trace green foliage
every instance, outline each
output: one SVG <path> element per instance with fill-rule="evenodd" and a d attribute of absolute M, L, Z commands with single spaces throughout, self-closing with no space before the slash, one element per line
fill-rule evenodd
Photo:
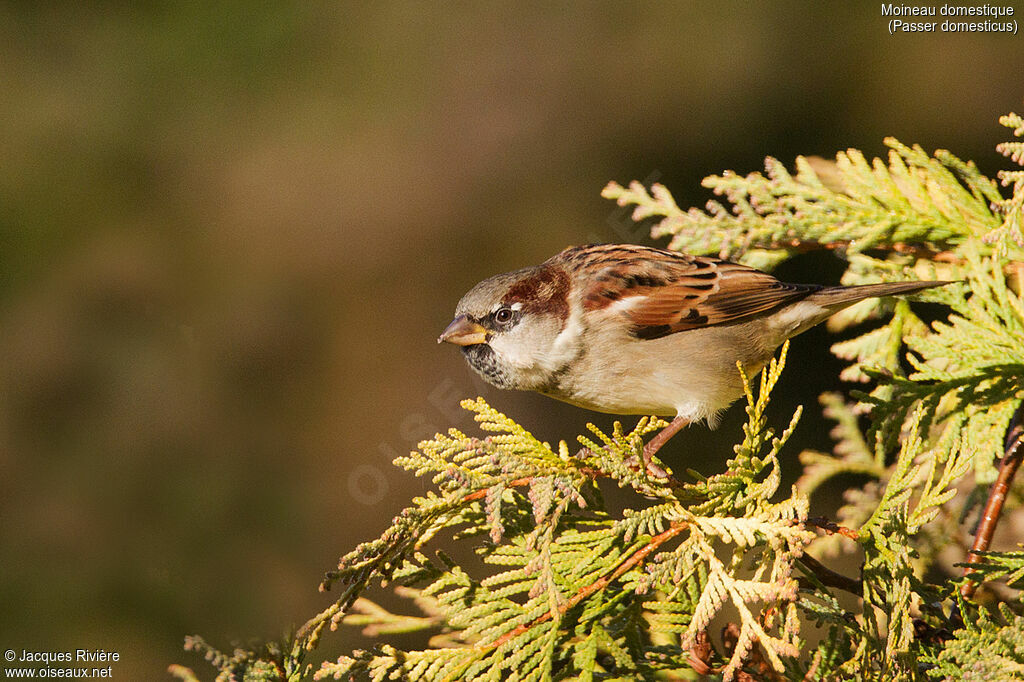
<path fill-rule="evenodd" d="M 813 534 L 801 526 L 807 511 L 806 499 L 796 494 L 779 502 L 771 502 L 779 486 L 778 452 L 792 429 L 776 438 L 763 419 L 767 398 L 781 371 L 782 361 L 773 363 L 761 379 L 760 400 L 748 395 L 750 420 L 727 473 L 680 488 L 649 477 L 644 468 L 626 463 L 639 457 L 645 435 L 665 424 L 645 419 L 628 434 L 617 423 L 611 435 L 591 426 L 594 438 L 579 438 L 585 449 L 573 456 L 564 441 L 555 450 L 480 400 L 463 402 L 490 437 L 474 438 L 455 430 L 420 444 L 420 450 L 395 462 L 419 475 L 430 475 L 442 494 L 421 499 L 395 523 L 404 530 L 384 544 L 367 544 L 343 558 L 332 578 L 360 582 L 366 565 L 377 565 L 411 538 L 432 538 L 442 517 L 453 536 L 483 538 L 476 551 L 493 571 L 481 577 L 447 561 L 433 561 L 421 554 L 406 559 L 390 577 L 405 584 L 422 583 L 421 595 L 434 599 L 449 645 L 422 651 L 401 651 L 387 647 L 343 657 L 320 668 L 318 678 L 364 673 L 372 679 L 522 679 L 648 677 L 660 671 L 685 669 L 689 649 L 724 606 L 731 605 L 740 615 L 739 639 L 722 673 L 730 679 L 757 644 L 777 671 L 785 669 L 782 659 L 799 653 L 794 562 Z M 598 479 L 632 489 L 652 503 L 614 516 L 601 509 Z M 740 566 L 756 553 L 759 565 L 741 575 Z"/>
<path fill-rule="evenodd" d="M 727 202 L 683 212 L 665 187 L 609 184 L 603 195 L 634 208 L 635 220 L 654 220 L 653 235 L 671 237 L 671 248 L 722 255 L 767 268 L 801 252 L 824 248 L 847 261 L 844 283 L 943 278 L 955 282 L 917 297 L 932 304 L 932 322 L 908 301 L 866 301 L 834 317 L 830 326 L 839 330 L 887 314 L 886 322 L 835 345 L 832 352 L 851 363 L 842 376 L 865 390 L 821 396 L 825 415 L 836 422 L 833 452 L 803 452 L 797 485 L 783 490 L 781 454 L 801 415 L 799 410 L 780 433 L 769 424 L 765 408 L 785 363 L 786 349 L 762 372 L 756 392 L 745 375 L 747 419 L 741 440 L 719 474 L 688 472 L 690 481 L 653 477 L 639 464 L 645 441 L 666 422 L 645 417 L 628 431 L 617 421 L 609 434 L 592 425 L 578 452 L 563 441 L 553 448 L 480 399 L 466 401 L 484 435 L 448 430 L 394 462 L 434 486 L 396 516 L 386 533 L 344 555 L 321 588 L 340 587 L 335 601 L 282 643 L 222 654 L 196 638 L 188 642 L 221 671 L 218 679 L 600 680 L 687 679 L 709 671 L 718 679 L 1024 679 L 1024 638 L 1018 601 L 1002 602 L 995 611 L 963 599 L 968 579 L 960 574 L 971 542 L 963 520 L 976 516 L 1024 397 L 1024 235 L 1024 171 L 1000 173 L 1013 196 L 1003 197 L 997 184 L 946 151 L 933 154 L 889 140 L 889 159 L 868 161 L 856 149 L 838 154 L 835 162 L 798 158 L 795 173 L 769 158 L 764 174 L 722 174 L 704 183 Z M 326 631 L 342 624 L 360 626 L 371 637 L 413 632 L 431 636 L 425 648 L 407 650 L 385 643 L 313 666 L 306 661 Z M 1003 581 L 1003 593 L 1024 583 L 1024 552 L 976 553 L 969 580 Z M 838 484 L 849 485 L 833 520 L 808 516 L 811 497 Z M 377 586 L 392 588 L 416 607 L 416 614 L 391 613 L 364 596 Z M 603 502 L 602 485 L 631 490 L 637 504 L 615 513 Z M 442 547 L 470 545 L 479 562 L 455 562 Z M 999 146 L 1016 163 L 1024 161 L 1022 141 Z M 1021 137 L 1024 120 L 1012 114 L 1001 121 Z M 860 565 L 852 578 L 822 564 Z M 190 670 L 173 667 L 180 679 L 195 679 Z M 728 622 L 721 638 L 712 630 Z"/>
<path fill-rule="evenodd" d="M 968 622 L 954 633 L 954 638 L 947 643 L 939 655 L 934 659 L 935 667 L 929 670 L 930 675 L 937 678 L 963 680 L 971 682 L 1024 679 L 1024 618 L 1013 613 L 1007 605 L 1001 604 L 998 614 L 990 614 L 980 610 L 978 622 Z"/>
<path fill-rule="evenodd" d="M 1013 587 L 1019 587 L 1024 586 L 1024 552 L 1017 551 L 1009 552 L 978 552 L 979 561 L 969 564 L 974 571 L 983 575 L 988 580 L 1000 580 Z"/>
<path fill-rule="evenodd" d="M 1019 247 L 1024 247 L 1024 170 L 1000 171 L 999 176 L 1003 186 L 1013 186 L 1011 197 L 1005 199 L 1001 197 L 993 201 L 994 209 L 1004 216 L 1004 223 L 985 238 L 986 242 L 995 243 L 1000 253 L 1011 242 Z M 1024 141 L 1003 142 L 997 146 L 997 150 L 1020 165 L 1024 165 Z M 1024 119 L 1020 115 L 1012 113 L 1000 118 L 1000 123 L 1007 127 L 1012 128 L 1015 136 L 1024 138 Z"/>

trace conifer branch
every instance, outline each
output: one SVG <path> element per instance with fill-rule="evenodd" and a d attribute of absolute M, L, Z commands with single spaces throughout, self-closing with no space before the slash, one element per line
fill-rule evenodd
<path fill-rule="evenodd" d="M 643 564 L 650 554 L 656 550 L 663 544 L 677 535 L 688 526 L 685 522 L 673 522 L 669 528 L 656 536 L 619 564 L 610 574 L 602 576 L 593 582 L 585 586 L 563 603 L 558 606 L 557 612 L 564 615 L 567 611 L 577 605 L 586 598 L 603 589 L 630 570 Z M 551 619 L 556 613 L 549 612 L 540 616 L 532 622 L 519 626 L 483 648 L 488 650 L 497 648 L 539 624 Z"/>
<path fill-rule="evenodd" d="M 825 250 L 846 261 L 845 284 L 918 279 L 959 280 L 910 300 L 867 300 L 834 316 L 829 326 L 838 330 L 882 318 L 873 328 L 833 345 L 833 353 L 850 363 L 840 378 L 860 382 L 864 391 L 821 396 L 825 416 L 835 421 L 832 452 L 801 452 L 802 473 L 787 497 L 782 472 L 795 464 L 784 452 L 802 411 L 778 431 L 768 416 L 769 397 L 782 372 L 788 346 L 752 382 L 741 368 L 748 417 L 730 457 L 711 476 L 689 471 L 684 483 L 662 467 L 655 450 L 672 434 L 658 417 L 640 418 L 631 430 L 614 421 L 609 431 L 590 424 L 575 455 L 565 440 L 552 447 L 480 399 L 463 402 L 486 436 L 468 436 L 455 428 L 424 442 L 395 464 L 429 481 L 428 491 L 395 516 L 385 533 L 343 555 L 321 586 L 343 585 L 335 601 L 284 640 L 222 653 L 197 636 L 186 641 L 228 679 L 292 681 L 313 679 L 512 680 L 543 682 L 673 678 L 682 671 L 719 675 L 723 679 L 953 679 L 968 667 L 994 677 L 1024 672 L 1024 620 L 1002 602 L 995 610 L 968 600 L 980 580 L 1001 580 L 1007 589 L 1024 586 L 1024 553 L 988 549 L 997 520 L 1017 501 L 1007 494 L 1024 454 L 1024 169 L 999 173 L 1008 198 L 971 163 L 888 139 L 889 156 L 868 161 L 857 149 L 839 153 L 834 162 L 798 157 L 793 171 L 769 157 L 761 174 L 722 173 L 703 182 L 719 197 L 704 209 L 679 209 L 666 187 L 608 184 L 603 195 L 633 207 L 635 220 L 653 220 L 653 237 L 671 237 L 670 248 L 724 256 L 768 269 L 797 253 Z M 307 658 L 339 624 L 358 625 L 371 634 L 436 631 L 427 648 L 407 651 L 385 642 L 323 663 L 314 674 Z M 986 483 L 991 489 L 962 576 L 940 577 L 944 554 L 963 552 L 958 520 L 982 503 Z M 811 495 L 820 495 L 825 483 L 844 487 L 841 507 L 829 519 L 809 514 Z M 384 586 L 409 599 L 422 616 L 391 612 L 369 601 L 371 591 Z M 859 578 L 844 576 L 817 559 L 850 551 L 852 540 L 862 556 Z M 613 509 L 605 505 L 599 480 L 631 491 L 637 508 Z M 443 551 L 451 543 L 471 543 L 481 562 L 461 565 Z M 710 644 L 709 626 L 729 610 L 723 655 Z M 998 147 L 1014 163 L 1024 163 L 1024 141 L 1017 139 Z M 1012 113 L 1000 121 L 1024 138 L 1024 119 Z M 926 322 L 915 300 L 931 301 L 935 322 Z M 172 675 L 196 682 L 193 671 L 174 665 Z M 839 590 L 860 597 L 855 607 L 837 598 Z M 823 635 L 815 646 L 806 643 L 811 626 Z"/>
<path fill-rule="evenodd" d="M 858 532 L 840 525 L 823 517 L 811 517 L 806 520 L 806 524 L 826 531 L 831 534 L 839 534 L 852 540 L 856 541 L 861 538 Z"/>
<path fill-rule="evenodd" d="M 834 587 L 859 596 L 863 593 L 863 586 L 861 581 L 856 579 L 850 578 L 830 569 L 822 564 L 808 553 L 800 558 L 800 562 L 813 573 L 818 580 L 824 585 L 828 587 Z"/>
<path fill-rule="evenodd" d="M 1015 412 L 1007 431 L 1005 442 L 1005 453 L 1000 463 L 998 477 L 992 485 L 975 534 L 975 541 L 967 556 L 967 565 L 964 569 L 964 577 L 970 577 L 974 570 L 969 566 L 981 560 L 981 553 L 988 549 L 1000 517 L 1003 506 L 1011 484 L 1024 457 L 1024 402 L 1022 402 Z M 961 586 L 961 592 L 965 598 L 972 598 L 978 584 L 973 580 L 969 580 Z"/>
<path fill-rule="evenodd" d="M 468 493 L 460 499 L 464 503 L 485 499 L 491 488 L 487 488 Z M 504 487 L 519 487 L 528 486 L 534 479 L 534 477 L 524 477 L 511 480 L 503 483 Z"/>

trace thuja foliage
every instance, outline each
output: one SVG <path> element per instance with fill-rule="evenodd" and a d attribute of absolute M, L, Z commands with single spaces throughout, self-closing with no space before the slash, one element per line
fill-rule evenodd
<path fill-rule="evenodd" d="M 859 383 L 859 390 L 820 397 L 826 416 L 836 422 L 832 452 L 799 452 L 800 478 L 793 488 L 782 487 L 782 467 L 797 467 L 797 453 L 783 452 L 801 411 L 782 430 L 765 417 L 768 401 L 785 363 L 786 349 L 748 386 L 743 436 L 718 471 L 654 478 L 638 462 L 645 440 L 666 423 L 643 417 L 630 430 L 617 423 L 552 447 L 480 399 L 464 401 L 483 433 L 469 435 L 452 428 L 394 463 L 430 481 L 433 488 L 401 512 L 383 535 L 345 554 L 321 586 L 335 591 L 335 601 L 283 641 L 223 654 L 196 637 L 186 642 L 220 670 L 217 680 L 460 680 L 809 679 L 1024 679 L 1024 608 L 1016 589 L 1024 585 L 1024 551 L 971 551 L 973 527 L 990 490 L 1006 490 L 1024 400 L 1024 232 L 1024 170 L 1001 172 L 1009 197 L 970 163 L 889 140 L 888 159 L 868 161 L 855 149 L 837 155 L 835 162 L 797 158 L 795 174 L 770 158 L 763 174 L 710 176 L 704 184 L 722 198 L 703 209 L 681 210 L 665 187 L 610 184 L 603 193 L 651 223 L 654 237 L 671 236 L 670 248 L 729 257 L 766 269 L 807 250 L 827 249 L 847 263 L 843 283 L 940 278 L 958 282 L 923 294 L 940 320 L 926 323 L 906 300 L 866 300 L 829 321 L 835 330 L 884 319 L 832 348 L 849 365 L 842 378 Z M 358 626 L 381 643 L 369 649 L 314 659 L 326 633 L 344 624 Z M 808 516 L 821 486 L 846 473 L 844 503 L 830 519 Z M 408 599 L 407 613 L 392 613 L 365 597 L 380 585 Z M 609 485 L 635 492 L 632 508 L 613 512 L 602 499 Z M 384 642 L 389 634 L 422 632 L 423 647 L 409 650 Z M 472 546 L 479 560 L 457 562 L 444 551 L 460 544 Z M 1018 164 L 1024 162 L 1024 141 L 998 147 Z M 1022 138 L 1024 119 L 1011 114 L 1000 121 Z M 1010 487 L 1003 516 L 1016 507 L 1020 496 Z M 184 680 L 197 680 L 192 671 L 175 665 L 171 671 Z"/>

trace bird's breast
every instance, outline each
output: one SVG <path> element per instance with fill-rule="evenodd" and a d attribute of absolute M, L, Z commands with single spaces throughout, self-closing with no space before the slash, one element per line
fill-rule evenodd
<path fill-rule="evenodd" d="M 549 395 L 592 410 L 616 414 L 682 415 L 694 419 L 709 418 L 729 405 L 743 394 L 742 382 L 736 363 L 741 361 L 750 377 L 762 368 L 774 351 L 758 342 L 759 336 L 748 324 L 735 325 L 689 330 L 650 340 L 641 340 L 624 333 L 591 333 L 591 341 L 585 354 L 568 370 L 562 373 L 557 384 L 545 391 Z"/>

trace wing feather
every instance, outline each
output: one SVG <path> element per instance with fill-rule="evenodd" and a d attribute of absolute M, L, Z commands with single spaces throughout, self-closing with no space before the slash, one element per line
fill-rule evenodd
<path fill-rule="evenodd" d="M 822 287 L 815 285 L 786 284 L 766 273 L 738 264 L 707 256 L 691 256 L 647 247 L 607 245 L 571 248 L 558 256 L 588 269 L 583 296 L 584 308 L 595 310 L 612 306 L 631 321 L 631 332 L 639 338 L 650 339 L 697 328 L 737 323 L 801 299 Z"/>

